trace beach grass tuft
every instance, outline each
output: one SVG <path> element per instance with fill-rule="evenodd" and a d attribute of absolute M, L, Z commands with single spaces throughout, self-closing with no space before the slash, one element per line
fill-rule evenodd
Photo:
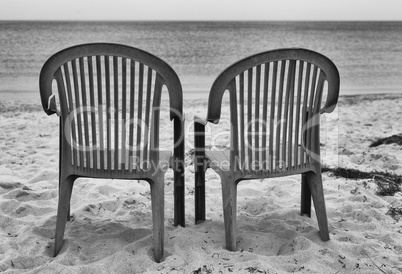
<path fill-rule="evenodd" d="M 334 176 L 339 177 L 358 180 L 359 179 L 372 179 L 377 184 L 378 188 L 376 194 L 382 196 L 393 196 L 397 192 L 402 191 L 402 177 L 398 175 L 387 172 L 380 172 L 374 171 L 370 172 L 366 172 L 355 169 L 341 168 L 339 167 L 335 168 L 331 168 L 323 165 L 322 170 L 324 172 L 331 172 Z"/>
<path fill-rule="evenodd" d="M 394 220 L 399 221 L 399 220 L 402 216 L 402 207 L 396 207 L 392 205 L 389 205 L 388 208 L 388 210 L 386 214 L 391 216 Z"/>
<path fill-rule="evenodd" d="M 375 141 L 371 143 L 369 147 L 376 147 L 385 144 L 385 145 L 388 144 L 396 143 L 397 145 L 401 145 L 402 147 L 402 134 L 397 134 L 399 135 L 391 135 L 393 136 L 378 139 Z"/>

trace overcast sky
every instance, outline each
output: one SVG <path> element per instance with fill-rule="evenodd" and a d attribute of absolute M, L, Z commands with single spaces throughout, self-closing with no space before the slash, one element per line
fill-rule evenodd
<path fill-rule="evenodd" d="M 0 0 L 0 20 L 402 20 L 402 0 L 62 0 Z"/>

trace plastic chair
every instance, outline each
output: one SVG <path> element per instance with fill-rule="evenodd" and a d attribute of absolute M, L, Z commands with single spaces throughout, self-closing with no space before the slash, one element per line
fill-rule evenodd
<path fill-rule="evenodd" d="M 221 178 L 223 198 L 223 207 L 226 241 L 226 249 L 236 250 L 236 202 L 237 184 L 242 180 L 270 178 L 298 174 L 302 174 L 301 201 L 301 214 L 311 216 L 311 195 L 313 199 L 322 241 L 329 241 L 329 236 L 322 181 L 320 159 L 320 139 L 319 132 L 320 114 L 333 111 L 337 103 L 339 91 L 339 74 L 335 65 L 327 58 L 319 53 L 304 49 L 291 48 L 269 51 L 254 55 L 237 62 L 229 67 L 220 74 L 213 84 L 209 95 L 207 119 L 195 118 L 195 215 L 196 223 L 205 220 L 205 170 L 211 167 Z M 213 144 L 211 149 L 205 149 L 205 127 L 208 122 L 218 124 L 221 116 L 222 99 L 225 91 L 229 91 L 230 114 L 230 149 L 223 150 Z"/>
<path fill-rule="evenodd" d="M 54 253 L 54 257 L 61 251 L 66 222 L 70 217 L 70 202 L 74 181 L 80 177 L 144 180 L 150 183 L 153 223 L 154 256 L 158 263 L 163 258 L 164 238 L 164 175 L 169 165 L 174 171 L 174 201 L 175 207 L 174 224 L 184 226 L 184 143 L 182 107 L 182 88 L 178 76 L 168 64 L 151 54 L 139 49 L 117 44 L 97 43 L 74 46 L 58 52 L 47 60 L 40 73 L 40 91 L 43 108 L 48 115 L 56 114 L 60 116 L 60 153 L 59 196 Z M 169 94 L 170 119 L 174 121 L 174 151 L 159 151 L 159 129 L 162 86 L 166 86 Z"/>

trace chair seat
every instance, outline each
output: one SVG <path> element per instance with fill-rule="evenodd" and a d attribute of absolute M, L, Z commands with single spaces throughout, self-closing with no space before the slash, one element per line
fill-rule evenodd
<path fill-rule="evenodd" d="M 110 156 L 111 158 L 111 165 L 108 169 L 107 163 L 107 159 L 104 159 L 103 166 L 105 167 L 101 168 L 101 159 L 97 158 L 97 167 L 94 169 L 91 163 L 91 168 L 87 168 L 85 161 L 83 166 L 73 166 L 73 170 L 79 175 L 86 174 L 86 176 L 101 177 L 108 174 L 113 174 L 113 176 L 117 175 L 120 178 L 127 178 L 148 177 L 149 173 L 153 173 L 158 169 L 164 173 L 165 173 L 168 168 L 172 166 L 172 151 L 159 151 L 159 159 L 157 163 L 156 163 L 149 159 L 143 161 L 139 160 L 134 161 L 127 156 L 125 161 L 119 160 L 116 168 L 114 155 L 113 151 Z M 136 155 L 134 151 L 133 155 Z"/>
<path fill-rule="evenodd" d="M 307 162 L 301 165 L 295 166 L 285 167 L 279 170 L 271 170 L 268 168 L 259 167 L 251 168 L 243 163 L 238 162 L 237 169 L 233 170 L 230 165 L 231 162 L 230 157 L 230 150 L 226 150 L 218 151 L 206 150 L 205 153 L 208 160 L 208 167 L 212 168 L 216 172 L 219 174 L 222 173 L 231 173 L 233 178 L 242 179 L 251 179 L 286 176 L 303 173 L 314 169 L 314 167 Z"/>

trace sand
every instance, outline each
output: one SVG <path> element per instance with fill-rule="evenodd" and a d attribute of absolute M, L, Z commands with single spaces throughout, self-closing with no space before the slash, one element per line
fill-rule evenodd
<path fill-rule="evenodd" d="M 155 264 L 152 251 L 152 223 L 149 185 L 145 182 L 129 181 L 80 179 L 76 181 L 72 199 L 72 219 L 67 223 L 64 246 L 57 258 L 51 256 L 54 235 L 58 194 L 58 117 L 46 115 L 36 103 L 3 99 L 0 103 L 0 270 L 6 273 L 261 273 L 402 273 L 402 221 L 398 221 L 387 214 L 390 205 L 402 207 L 402 193 L 398 192 L 393 196 L 376 196 L 377 186 L 372 179 L 354 180 L 336 177 L 329 173 L 323 173 L 325 195 L 331 240 L 325 243 L 320 240 L 314 210 L 311 218 L 300 216 L 300 176 L 248 181 L 239 184 L 237 252 L 225 251 L 220 180 L 213 171 L 206 172 L 207 221 L 194 225 L 194 175 L 191 157 L 187 156 L 185 179 L 186 183 L 186 227 L 173 227 L 173 175 L 171 171 L 166 174 L 165 217 L 165 257 L 163 262 Z M 326 166 L 355 168 L 364 171 L 383 171 L 402 175 L 402 147 L 392 144 L 369 148 L 370 143 L 376 139 L 402 133 L 402 97 L 395 95 L 371 95 L 367 96 L 342 96 L 336 111 L 324 117 L 323 162 Z M 206 97 L 195 101 L 196 95 L 185 97 L 185 105 L 188 140 L 186 151 L 191 149 L 191 123 L 193 115 L 204 116 L 206 109 Z M 170 127 L 166 121 L 163 127 Z"/>

